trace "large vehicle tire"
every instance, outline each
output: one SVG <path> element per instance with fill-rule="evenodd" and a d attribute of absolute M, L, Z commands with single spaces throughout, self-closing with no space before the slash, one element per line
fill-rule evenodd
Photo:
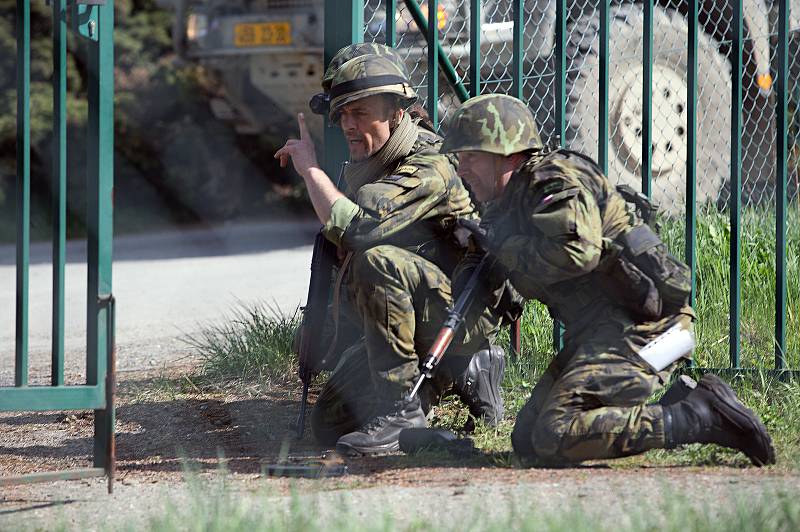
<path fill-rule="evenodd" d="M 663 212 L 676 215 L 684 211 L 686 190 L 687 118 L 687 57 L 688 27 L 686 19 L 678 12 L 655 7 L 653 15 L 654 29 L 654 49 L 652 103 L 652 196 Z M 609 176 L 612 182 L 630 185 L 640 190 L 642 179 L 642 86 L 643 7 L 638 4 L 625 4 L 613 7 L 610 14 L 609 125 Z M 698 36 L 697 145 L 697 179 L 696 196 L 699 203 L 716 202 L 730 173 L 730 63 L 718 52 L 716 43 L 701 31 Z M 570 28 L 567 50 L 567 146 L 596 156 L 598 143 L 599 57 L 599 18 L 593 13 L 580 17 Z"/>

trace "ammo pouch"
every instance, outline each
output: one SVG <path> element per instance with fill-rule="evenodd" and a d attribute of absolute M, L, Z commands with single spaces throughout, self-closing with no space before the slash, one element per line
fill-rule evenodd
<path fill-rule="evenodd" d="M 603 254 L 597 271 L 602 273 L 602 283 L 613 299 L 623 302 L 635 316 L 646 321 L 655 321 L 664 316 L 676 313 L 687 304 L 691 289 L 691 273 L 687 266 L 670 254 L 661 239 L 646 225 L 638 225 L 621 234 L 612 241 L 605 241 Z"/>

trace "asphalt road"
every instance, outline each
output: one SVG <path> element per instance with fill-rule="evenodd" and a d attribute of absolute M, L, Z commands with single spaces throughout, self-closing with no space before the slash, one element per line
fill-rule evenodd
<path fill-rule="evenodd" d="M 268 304 L 283 312 L 291 312 L 304 301 L 308 284 L 311 245 L 319 224 L 314 221 L 234 225 L 205 229 L 178 230 L 158 234 L 116 237 L 114 243 L 113 290 L 117 303 L 118 368 L 122 371 L 167 363 L 188 355 L 187 345 L 179 339 L 205 325 L 223 321 L 237 305 Z M 36 243 L 31 246 L 29 304 L 30 328 L 29 339 L 31 383 L 48 380 L 52 323 L 52 286 L 51 243 Z M 86 322 L 86 241 L 70 241 L 67 253 L 65 300 L 65 329 L 66 373 L 79 381 L 85 364 Z M 0 385 L 12 384 L 15 339 L 16 273 L 14 245 L 0 246 Z"/>

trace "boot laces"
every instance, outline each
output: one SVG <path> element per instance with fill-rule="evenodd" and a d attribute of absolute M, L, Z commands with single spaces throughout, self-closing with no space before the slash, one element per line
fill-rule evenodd
<path fill-rule="evenodd" d="M 378 415 L 368 420 L 362 427 L 361 432 L 370 433 L 375 430 L 383 428 L 387 424 L 391 422 L 391 418 L 402 415 L 402 412 L 407 406 L 401 403 L 396 403 L 391 409 L 391 410 L 383 414 Z"/>

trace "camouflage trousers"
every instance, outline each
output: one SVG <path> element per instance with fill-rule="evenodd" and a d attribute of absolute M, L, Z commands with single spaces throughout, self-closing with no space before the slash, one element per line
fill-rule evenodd
<path fill-rule="evenodd" d="M 312 428 L 317 439 L 324 444 L 334 443 L 339 436 L 356 430 L 375 414 L 377 408 L 400 399 L 409 392 L 419 374 L 420 360 L 434 341 L 447 315 L 447 310 L 452 302 L 450 279 L 439 267 L 419 255 L 395 246 L 381 245 L 355 255 L 350 266 L 350 296 L 362 324 L 363 338 L 346 349 L 316 402 L 311 415 Z M 487 309 L 466 334 L 455 337 L 431 384 L 425 384 L 421 393 L 424 408 L 437 402 L 439 397 L 452 383 L 453 374 L 460 367 L 466 368 L 471 354 L 486 346 L 497 331 L 499 321 Z"/>
<path fill-rule="evenodd" d="M 536 459 L 544 464 L 570 464 L 586 460 L 615 458 L 637 454 L 665 446 L 665 438 L 662 406 L 655 404 L 646 404 L 651 395 L 667 382 L 678 361 L 659 373 L 636 354 L 644 346 L 676 323 L 691 329 L 693 315 L 687 307 L 687 313 L 673 316 L 659 322 L 626 326 L 616 321 L 607 321 L 568 343 L 553 361 L 535 387 L 530 398 L 518 415 L 512 436 L 515 450 L 524 456 Z"/>

